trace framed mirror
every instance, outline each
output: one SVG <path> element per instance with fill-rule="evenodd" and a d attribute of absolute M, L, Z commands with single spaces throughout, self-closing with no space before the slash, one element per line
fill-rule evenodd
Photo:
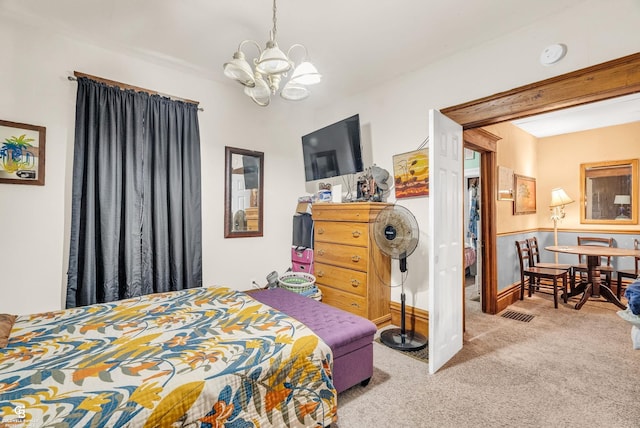
<path fill-rule="evenodd" d="M 231 147 L 225 147 L 225 205 L 224 222 L 225 238 L 254 237 L 263 236 L 263 185 L 264 153 Z"/>
<path fill-rule="evenodd" d="M 581 200 L 582 204 L 581 211 L 581 223 L 604 224 L 638 224 L 638 159 L 631 160 L 613 161 L 581 164 Z"/>

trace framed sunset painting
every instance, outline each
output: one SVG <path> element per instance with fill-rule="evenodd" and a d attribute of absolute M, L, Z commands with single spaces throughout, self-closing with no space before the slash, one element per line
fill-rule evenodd
<path fill-rule="evenodd" d="M 393 163 L 395 195 L 396 199 L 429 195 L 429 160 L 428 149 L 421 149 L 415 151 L 399 154 L 393 156 Z"/>

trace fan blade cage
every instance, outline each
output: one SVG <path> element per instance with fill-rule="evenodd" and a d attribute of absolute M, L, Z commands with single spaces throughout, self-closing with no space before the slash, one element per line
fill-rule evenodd
<path fill-rule="evenodd" d="M 375 220 L 373 233 L 376 243 L 382 252 L 394 259 L 399 259 L 402 257 L 407 257 L 413 253 L 417 247 L 419 239 L 419 230 L 417 221 L 411 212 L 407 209 L 398 205 L 394 205 L 385 208 L 378 214 Z"/>

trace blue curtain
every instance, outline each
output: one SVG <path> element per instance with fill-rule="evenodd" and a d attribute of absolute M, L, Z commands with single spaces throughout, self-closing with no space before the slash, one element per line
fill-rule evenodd
<path fill-rule="evenodd" d="M 196 105 L 167 99 L 159 96 L 115 88 L 80 76 L 78 80 L 73 175 L 71 233 L 66 306 L 71 307 L 111 301 L 153 293 L 202 286 L 200 150 L 199 129 Z"/>

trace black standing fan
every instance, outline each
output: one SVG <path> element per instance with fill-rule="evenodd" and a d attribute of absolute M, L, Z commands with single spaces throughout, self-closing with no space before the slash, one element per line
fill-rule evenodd
<path fill-rule="evenodd" d="M 403 274 L 407 269 L 406 258 L 412 254 L 418 245 L 419 235 L 418 223 L 412 213 L 407 209 L 398 205 L 394 205 L 382 209 L 377 216 L 373 225 L 373 232 L 376 243 L 383 253 L 394 259 L 398 259 L 400 264 L 400 270 Z M 405 295 L 403 278 L 401 297 L 401 327 L 384 330 L 380 337 L 381 342 L 390 347 L 398 350 L 415 351 L 425 348 L 428 340 L 420 334 L 412 331 L 407 332 L 405 328 Z"/>

